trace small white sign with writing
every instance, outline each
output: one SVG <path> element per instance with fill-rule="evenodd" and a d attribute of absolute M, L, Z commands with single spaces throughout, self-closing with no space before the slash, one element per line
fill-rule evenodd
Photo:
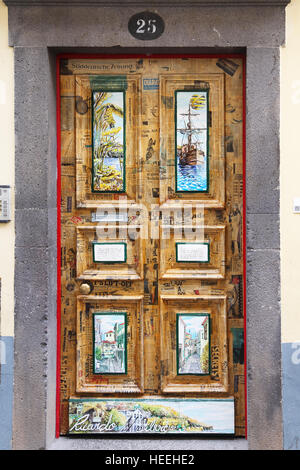
<path fill-rule="evenodd" d="M 98 213 L 96 212 L 91 214 L 91 221 L 94 222 L 124 222 L 124 223 L 128 222 L 128 217 L 127 213 L 108 213 L 110 212 L 104 213 Z"/>
<path fill-rule="evenodd" d="M 10 194 L 11 190 L 9 186 L 1 185 L 0 188 L 0 222 L 9 222 L 10 220 Z"/>
<path fill-rule="evenodd" d="M 294 198 L 293 203 L 293 212 L 296 213 L 300 213 L 300 198 L 298 197 L 296 198 Z"/>
<path fill-rule="evenodd" d="M 118 263 L 122 263 L 126 261 L 126 243 L 93 243 L 93 256 L 94 262 Z"/>
<path fill-rule="evenodd" d="M 209 262 L 209 243 L 176 243 L 176 256 L 177 262 Z"/>

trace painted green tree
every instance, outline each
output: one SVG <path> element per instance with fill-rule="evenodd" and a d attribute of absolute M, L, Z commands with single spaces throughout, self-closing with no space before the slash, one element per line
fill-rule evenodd
<path fill-rule="evenodd" d="M 124 426 L 126 423 L 126 417 L 122 413 L 117 410 L 113 408 L 112 410 L 108 411 L 106 411 L 103 417 L 102 421 L 105 425 L 106 424 L 110 422 L 113 423 L 117 426 Z"/>
<path fill-rule="evenodd" d="M 102 357 L 102 351 L 101 347 L 96 347 L 95 354 L 96 359 L 99 361 L 101 361 Z"/>
<path fill-rule="evenodd" d="M 209 371 L 209 347 L 208 343 L 204 346 L 203 351 L 201 357 L 201 368 L 203 373 L 208 373 Z"/>

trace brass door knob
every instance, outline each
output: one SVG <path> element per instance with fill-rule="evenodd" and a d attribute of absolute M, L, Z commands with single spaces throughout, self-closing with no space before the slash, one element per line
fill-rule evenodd
<path fill-rule="evenodd" d="M 91 291 L 91 287 L 90 285 L 86 283 L 82 283 L 80 286 L 80 291 L 81 293 L 86 295 L 90 293 Z"/>

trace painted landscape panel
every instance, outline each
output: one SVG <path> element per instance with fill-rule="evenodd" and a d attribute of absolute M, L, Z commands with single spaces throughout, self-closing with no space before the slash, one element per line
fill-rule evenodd
<path fill-rule="evenodd" d="M 142 434 L 234 434 L 234 402 L 233 398 L 221 399 L 168 399 L 69 399 L 69 434 L 137 433 Z"/>
<path fill-rule="evenodd" d="M 95 192 L 124 192 L 125 188 L 125 91 L 95 91 L 93 94 L 93 147 L 92 190 Z"/>
<path fill-rule="evenodd" d="M 100 312 L 94 314 L 94 349 L 93 353 L 94 369 L 94 374 L 127 374 L 127 318 L 126 313 L 122 312 L 118 313 L 112 312 Z"/>
<path fill-rule="evenodd" d="M 208 91 L 176 91 L 176 110 L 175 114 L 176 138 L 176 192 L 208 192 Z"/>
<path fill-rule="evenodd" d="M 208 375 L 210 372 L 210 318 L 209 314 L 196 314 L 177 314 L 177 371 L 178 375 Z"/>

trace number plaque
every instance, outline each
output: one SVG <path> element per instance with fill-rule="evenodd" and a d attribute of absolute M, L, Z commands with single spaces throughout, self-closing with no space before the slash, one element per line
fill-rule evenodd
<path fill-rule="evenodd" d="M 142 40 L 151 40 L 159 38 L 163 34 L 165 26 L 162 18 L 158 14 L 146 11 L 133 15 L 130 19 L 128 25 L 128 29 L 130 33 L 134 38 Z"/>

